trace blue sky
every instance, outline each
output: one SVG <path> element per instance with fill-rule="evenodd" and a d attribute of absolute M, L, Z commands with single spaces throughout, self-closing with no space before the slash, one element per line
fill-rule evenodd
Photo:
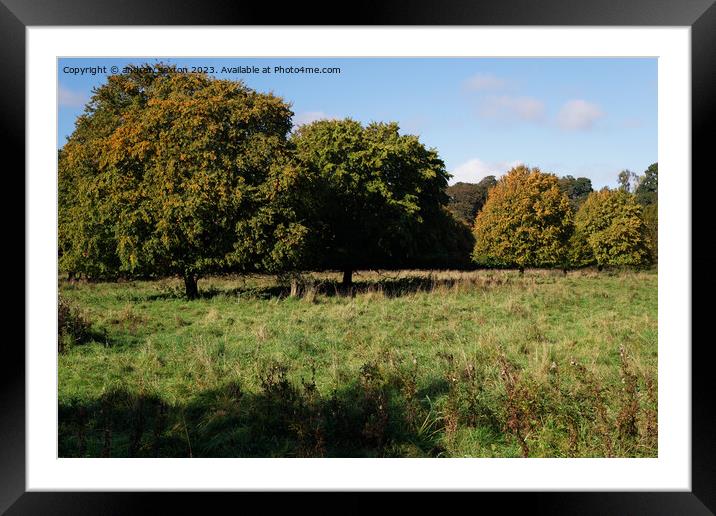
<path fill-rule="evenodd" d="M 641 174 L 652 163 L 657 161 L 657 60 L 653 58 L 359 58 L 284 58 L 276 59 L 254 58 L 187 59 L 165 58 L 160 61 L 184 67 L 199 66 L 214 67 L 214 76 L 242 81 L 258 91 L 271 91 L 291 103 L 296 124 L 323 118 L 349 117 L 367 123 L 371 121 L 398 121 L 403 133 L 417 134 L 425 145 L 436 148 L 456 181 L 476 182 L 488 174 L 500 174 L 519 162 L 561 175 L 590 177 L 594 187 L 615 186 L 618 172 L 626 168 Z M 94 87 L 103 83 L 113 67 L 157 63 L 157 59 L 72 58 L 58 60 L 59 95 L 58 146 L 63 146 Z M 274 71 L 276 66 L 339 67 L 340 74 L 261 73 L 265 66 Z M 221 73 L 222 67 L 257 66 L 260 73 Z M 69 68 L 81 68 L 103 66 L 107 73 L 72 73 Z"/>

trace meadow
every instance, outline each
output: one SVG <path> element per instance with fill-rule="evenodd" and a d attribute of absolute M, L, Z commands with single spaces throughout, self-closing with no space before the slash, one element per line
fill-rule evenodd
<path fill-rule="evenodd" d="M 340 288 L 338 273 L 306 274 L 293 296 L 288 281 L 261 275 L 201 278 L 199 299 L 186 300 L 181 279 L 114 282 L 59 282 L 64 333 L 60 336 L 58 362 L 59 455 L 65 457 L 657 457 L 657 271 L 524 271 L 360 271 L 354 275 L 355 287 L 349 294 Z"/>

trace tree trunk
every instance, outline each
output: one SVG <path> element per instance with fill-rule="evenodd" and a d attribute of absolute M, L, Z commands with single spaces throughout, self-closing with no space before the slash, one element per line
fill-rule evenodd
<path fill-rule="evenodd" d="M 292 277 L 290 281 L 290 297 L 297 297 L 299 289 L 298 280 L 296 277 Z"/>
<path fill-rule="evenodd" d="M 563 275 L 566 276 L 567 276 L 568 272 L 568 269 L 567 268 L 563 268 Z"/>
<path fill-rule="evenodd" d="M 196 275 L 192 274 L 185 274 L 184 279 L 186 297 L 191 300 L 192 299 L 196 299 L 198 296 L 198 290 L 197 283 L 198 279 Z"/>
<path fill-rule="evenodd" d="M 343 272 L 342 286 L 345 288 L 349 288 L 353 285 L 352 278 L 353 269 L 344 269 Z"/>
<path fill-rule="evenodd" d="M 603 265 L 599 264 L 598 264 L 597 268 L 599 272 L 600 270 L 600 273 L 603 269 Z"/>
<path fill-rule="evenodd" d="M 522 277 L 524 274 L 524 267 L 519 267 L 519 272 Z"/>

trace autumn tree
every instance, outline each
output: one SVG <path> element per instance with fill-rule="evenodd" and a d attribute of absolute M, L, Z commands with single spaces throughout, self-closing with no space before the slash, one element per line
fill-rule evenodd
<path fill-rule="evenodd" d="M 446 191 L 449 197 L 448 208 L 457 218 L 470 226 L 474 223 L 475 218 L 486 202 L 489 189 L 493 187 L 497 182 L 496 177 L 491 175 L 484 178 L 479 182 L 474 184 L 472 183 L 459 182 L 448 187 Z"/>
<path fill-rule="evenodd" d="M 556 175 L 541 172 L 538 168 L 519 166 L 509 171 L 490 191 L 487 201 L 475 220 L 474 231 L 476 243 L 473 253 L 474 262 L 484 266 L 517 267 L 522 271 L 527 267 L 564 267 L 568 251 L 566 245 L 572 230 L 572 211 L 567 197 L 560 189 Z"/>
<path fill-rule="evenodd" d="M 575 228 L 571 246 L 573 266 L 583 266 L 596 263 L 600 269 L 605 266 L 644 266 L 650 263 L 647 229 L 642 217 L 642 207 L 635 201 L 635 196 L 621 189 L 615 190 L 605 189 L 591 193 L 575 216 Z"/>
<path fill-rule="evenodd" d="M 246 269 L 256 265 L 241 259 L 253 256 L 258 243 L 236 230 L 257 215 L 257 201 L 279 188 L 285 168 L 278 163 L 286 153 L 287 134 L 290 130 L 292 112 L 282 98 L 253 91 L 240 82 L 214 79 L 204 74 L 182 73 L 169 66 L 140 67 L 111 77 L 94 94 L 60 154 L 60 222 L 61 266 L 69 271 L 117 271 L 128 274 L 180 275 L 184 280 L 187 297 L 197 297 L 197 279 L 206 273 L 228 267 Z M 290 241 L 298 230 L 292 226 L 291 235 Z"/>
<path fill-rule="evenodd" d="M 295 161 L 304 184 L 311 184 L 310 191 L 296 207 L 298 218 L 309 228 L 305 241 L 310 252 L 303 255 L 305 267 L 315 269 L 335 269 L 343 271 L 343 285 L 351 285 L 353 271 L 362 268 L 391 268 L 409 266 L 422 258 L 420 253 L 425 249 L 425 242 L 432 240 L 435 245 L 443 245 L 444 252 L 449 252 L 449 225 L 437 225 L 434 220 L 447 217 L 444 208 L 448 199 L 445 193 L 448 175 L 436 151 L 426 148 L 415 135 L 401 135 L 397 123 L 372 123 L 366 126 L 352 119 L 319 121 L 299 127 L 292 136 L 291 142 L 295 151 Z"/>
<path fill-rule="evenodd" d="M 644 223 L 646 227 L 649 247 L 651 255 L 651 261 L 655 264 L 658 260 L 658 203 L 651 203 L 642 207 Z"/>

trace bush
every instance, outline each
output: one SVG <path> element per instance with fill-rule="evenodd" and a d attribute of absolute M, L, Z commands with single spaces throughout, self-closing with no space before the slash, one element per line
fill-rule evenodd
<path fill-rule="evenodd" d="M 61 354 L 69 347 L 75 344 L 86 342 L 91 337 L 91 323 L 81 311 L 78 307 L 73 304 L 67 299 L 60 295 L 58 302 L 58 350 Z"/>

